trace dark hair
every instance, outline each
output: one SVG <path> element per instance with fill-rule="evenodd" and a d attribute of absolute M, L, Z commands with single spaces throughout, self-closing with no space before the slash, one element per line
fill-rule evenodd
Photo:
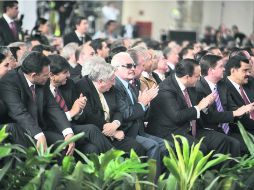
<path fill-rule="evenodd" d="M 186 45 L 188 46 L 184 48 L 179 52 L 179 58 L 182 59 L 183 59 L 183 56 L 187 54 L 189 50 L 193 50 L 194 48 L 192 44 L 188 44 L 190 45 Z"/>
<path fill-rule="evenodd" d="M 54 73 L 52 74 L 57 74 L 63 71 L 69 70 L 70 68 L 70 66 L 67 60 L 63 57 L 57 54 L 52 54 L 54 55 L 49 55 L 48 58 L 50 61 L 50 72 Z"/>
<path fill-rule="evenodd" d="M 113 23 L 118 23 L 114 20 L 110 20 L 106 22 L 104 28 L 106 30 L 107 30 L 109 26 Z"/>
<path fill-rule="evenodd" d="M 209 52 L 205 50 L 203 50 L 198 52 L 194 55 L 194 59 L 198 62 L 200 62 L 201 58 L 207 54 Z"/>
<path fill-rule="evenodd" d="M 47 19 L 42 18 L 38 18 L 33 29 L 32 30 L 31 34 L 33 34 L 34 31 L 35 33 L 40 32 L 38 30 L 41 24 L 42 25 L 43 25 L 47 23 Z"/>
<path fill-rule="evenodd" d="M 194 72 L 194 68 L 199 65 L 198 62 L 193 59 L 184 59 L 180 61 L 176 66 L 175 70 L 176 76 L 180 78 L 185 76 L 187 75 L 191 77 L 192 76 Z"/>
<path fill-rule="evenodd" d="M 48 46 L 43 44 L 39 44 L 39 45 L 34 46 L 31 51 L 36 51 L 42 53 L 43 53 L 43 50 L 51 52 L 54 52 L 55 51 L 54 47 Z"/>
<path fill-rule="evenodd" d="M 218 61 L 222 59 L 222 57 L 220 56 L 208 54 L 208 55 L 203 56 L 200 61 L 201 71 L 202 76 L 207 76 L 208 74 L 209 67 L 210 68 L 215 68 L 217 64 Z"/>
<path fill-rule="evenodd" d="M 172 48 L 171 48 L 167 46 L 167 48 L 166 46 L 163 50 L 163 55 L 166 60 L 168 55 L 172 50 Z"/>
<path fill-rule="evenodd" d="M 225 67 L 225 71 L 227 76 L 230 76 L 231 74 L 231 69 L 233 68 L 237 68 L 237 69 L 241 67 L 241 62 L 243 62 L 249 64 L 249 60 L 244 56 L 238 55 L 236 55 L 230 58 L 229 59 Z"/>
<path fill-rule="evenodd" d="M 37 74 L 41 73 L 43 68 L 44 67 L 49 65 L 50 63 L 50 61 L 46 56 L 39 52 L 31 51 L 23 56 L 22 58 L 23 62 L 22 60 L 21 70 L 25 73 L 28 74 L 34 72 Z"/>
<path fill-rule="evenodd" d="M 76 29 L 76 25 L 80 25 L 81 21 L 83 20 L 87 20 L 87 18 L 82 16 L 76 16 L 73 21 L 73 28 Z"/>
<path fill-rule="evenodd" d="M 3 8 L 4 14 L 7 10 L 7 7 L 11 8 L 15 6 L 15 4 L 18 4 L 18 1 L 4 1 L 3 4 Z"/>
<path fill-rule="evenodd" d="M 98 49 L 102 49 L 102 43 L 105 42 L 106 42 L 106 40 L 101 38 L 97 38 L 99 39 L 92 40 L 90 44 L 90 46 L 95 50 L 96 54 Z"/>

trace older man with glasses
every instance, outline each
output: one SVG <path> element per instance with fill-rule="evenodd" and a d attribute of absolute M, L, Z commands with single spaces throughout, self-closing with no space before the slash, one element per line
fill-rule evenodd
<path fill-rule="evenodd" d="M 146 149 L 148 157 L 157 160 L 157 178 L 161 171 L 161 155 L 166 152 L 166 151 L 163 139 L 148 134 L 144 132 L 144 126 L 145 118 L 147 114 L 149 109 L 149 105 L 152 99 L 156 97 L 158 93 L 158 88 L 153 88 L 149 90 L 145 90 L 141 93 L 138 93 L 129 82 L 135 77 L 135 68 L 136 66 L 133 61 L 129 54 L 125 52 L 121 52 L 114 56 L 111 62 L 112 66 L 116 67 L 116 73 L 115 71 L 116 79 L 116 84 L 115 84 L 117 99 L 117 104 L 123 117 L 122 125 L 125 135 L 135 139 Z"/>

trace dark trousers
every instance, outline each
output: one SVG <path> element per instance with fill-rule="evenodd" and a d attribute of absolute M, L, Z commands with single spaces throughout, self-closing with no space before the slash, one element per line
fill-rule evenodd
<path fill-rule="evenodd" d="M 188 129 L 180 128 L 173 132 L 173 134 L 177 135 L 181 135 L 187 138 L 188 141 L 191 146 L 193 143 L 197 143 L 203 136 L 205 138 L 204 139 L 200 147 L 200 150 L 205 154 L 209 153 L 212 150 L 214 150 L 215 155 L 216 153 L 231 154 L 231 156 L 235 157 L 240 156 L 240 142 L 236 139 L 219 132 L 213 130 L 205 129 L 198 129 L 197 131 L 196 138 L 194 138 L 191 134 Z M 172 137 L 168 137 L 168 141 L 172 141 Z"/>
<path fill-rule="evenodd" d="M 98 128 L 97 126 L 90 124 L 86 125 L 73 125 L 72 128 L 74 133 L 76 134 L 81 132 L 85 132 L 85 134 L 83 138 L 79 139 L 76 143 L 76 148 L 80 150 L 81 152 L 86 153 L 100 153 L 105 152 L 112 148 L 113 147 L 109 141 L 101 132 Z M 7 128 L 7 132 L 10 133 L 11 141 L 16 144 L 19 144 L 26 147 L 32 146 L 31 142 L 25 134 L 26 132 L 23 128 L 19 127 L 15 124 L 9 124 Z M 49 130 L 42 131 L 45 135 L 48 145 L 49 145 L 53 144 L 60 140 L 64 140 L 64 138 L 62 134 L 57 131 Z"/>
<path fill-rule="evenodd" d="M 125 137 L 125 138 L 120 141 L 119 141 L 115 139 L 111 142 L 116 149 L 122 150 L 126 152 L 130 152 L 131 148 L 132 149 L 140 156 L 144 156 L 146 155 L 146 151 L 144 147 L 139 143 L 135 140 L 131 138 L 127 137 Z"/>

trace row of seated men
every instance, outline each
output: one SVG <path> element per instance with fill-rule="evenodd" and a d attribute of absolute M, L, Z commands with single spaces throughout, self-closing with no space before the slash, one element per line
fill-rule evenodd
<path fill-rule="evenodd" d="M 89 58 L 82 69 L 82 78 L 75 83 L 70 79 L 69 64 L 61 55 L 52 55 L 46 56 L 38 52 L 30 52 L 24 55 L 20 67 L 10 71 L 0 79 L 0 87 L 1 107 L 6 107 L 11 122 L 8 126 L 13 142 L 26 146 L 31 146 L 25 134 L 29 135 L 46 149 L 47 145 L 54 143 L 58 140 L 67 140 L 77 133 L 85 131 L 85 137 L 76 143 L 76 147 L 85 153 L 95 152 L 99 153 L 104 152 L 114 147 L 129 152 L 132 147 L 140 155 L 145 155 L 157 161 L 157 175 L 162 171 L 161 159 L 166 153 L 164 138 L 172 145 L 172 134 L 179 134 L 185 136 L 190 143 L 197 142 L 200 138 L 205 137 L 201 147 L 203 154 L 215 149 L 215 153 L 231 154 L 233 156 L 239 156 L 247 151 L 242 138 L 234 122 L 240 120 L 248 131 L 253 133 L 253 103 L 254 96 L 253 79 L 249 77 L 252 64 L 245 54 L 241 52 L 231 57 L 225 65 L 221 57 L 209 54 L 203 56 L 199 62 L 192 59 L 183 59 L 176 66 L 174 71 L 158 86 L 157 82 L 151 86 L 149 81 L 154 81 L 150 76 L 144 77 L 136 73 L 145 70 L 145 62 L 150 62 L 151 57 L 134 50 L 127 52 L 121 52 L 113 56 L 110 65 L 101 58 L 97 57 Z M 73 154 L 75 143 L 71 143 L 66 150 L 66 155 Z M 141 86 L 148 85 L 140 91 Z"/>

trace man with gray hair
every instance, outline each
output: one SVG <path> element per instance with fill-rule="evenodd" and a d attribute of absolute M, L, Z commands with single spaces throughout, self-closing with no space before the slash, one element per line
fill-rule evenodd
<path fill-rule="evenodd" d="M 117 68 L 115 73 L 117 77 L 116 78 L 116 84 L 115 84 L 117 99 L 117 104 L 119 109 L 122 114 L 123 118 L 122 125 L 124 131 L 126 135 L 136 140 L 145 147 L 148 157 L 157 160 L 157 178 L 161 172 L 161 154 L 165 153 L 166 148 L 165 147 L 163 139 L 148 134 L 144 132 L 144 124 L 145 118 L 148 113 L 149 105 L 152 99 L 156 97 L 158 93 L 158 88 L 153 88 L 149 90 L 145 90 L 141 93 L 138 94 L 129 82 L 135 77 L 135 70 L 136 66 L 129 54 L 125 52 L 122 52 L 115 55 L 111 61 L 111 65 Z"/>
<path fill-rule="evenodd" d="M 109 64 L 102 60 L 102 58 L 95 57 L 91 59 L 89 64 L 94 65 L 90 69 L 89 74 L 83 77 L 76 85 L 78 92 L 86 96 L 87 98 L 86 108 L 83 110 L 86 117 L 81 118 L 80 122 L 82 122 L 94 124 L 99 127 L 103 134 L 109 138 L 113 146 L 124 151 L 129 152 L 132 148 L 136 151 L 138 155 L 145 155 L 145 151 L 143 147 L 137 142 L 133 139 L 125 136 L 122 126 L 122 115 L 117 106 L 115 90 L 113 86 L 115 83 L 115 68 Z"/>
<path fill-rule="evenodd" d="M 79 47 L 77 43 L 71 42 L 73 43 L 70 43 L 64 46 L 62 50 L 61 55 L 62 56 L 67 60 L 70 66 L 69 73 L 70 71 L 70 77 L 71 79 L 74 78 L 80 74 L 80 67 L 79 69 L 77 61 L 78 57 L 76 57 L 76 51 L 77 51 Z"/>

